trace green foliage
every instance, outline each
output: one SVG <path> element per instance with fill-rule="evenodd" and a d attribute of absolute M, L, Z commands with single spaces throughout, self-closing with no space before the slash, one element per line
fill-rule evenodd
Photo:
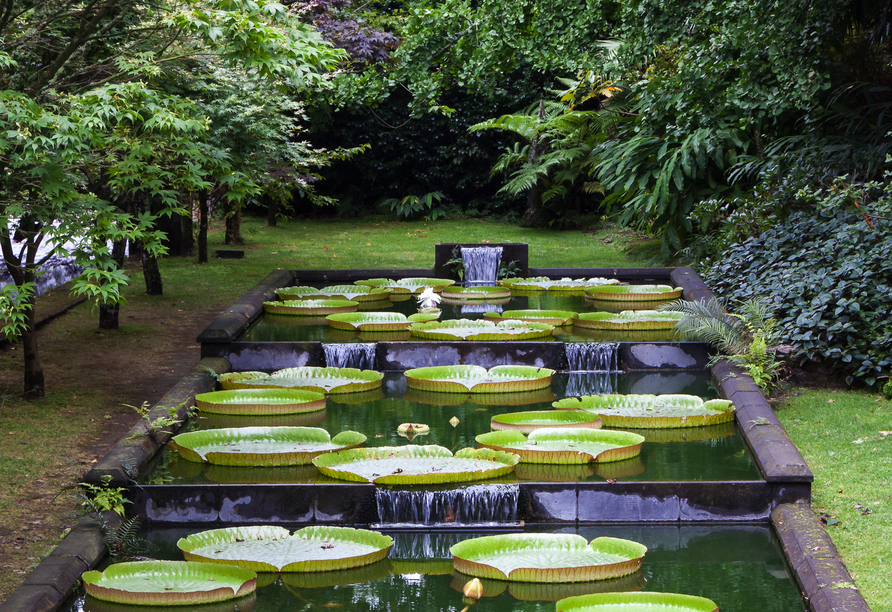
<path fill-rule="evenodd" d="M 389 211 L 399 219 L 411 219 L 423 216 L 427 220 L 433 221 L 446 215 L 445 208 L 441 203 L 445 195 L 440 192 L 430 192 L 422 196 L 408 195 L 401 199 L 395 198 L 388 198 L 379 203 L 378 209 Z"/>
<path fill-rule="evenodd" d="M 125 512 L 125 504 L 130 503 L 126 497 L 127 489 L 120 487 L 112 487 L 108 486 L 108 481 L 112 477 L 108 476 L 104 478 L 104 484 L 100 485 L 89 483 L 81 483 L 82 493 L 80 500 L 81 506 L 89 512 L 100 513 L 108 511 L 112 511 L 120 516 L 124 516 Z"/>
<path fill-rule="evenodd" d="M 729 312 L 716 300 L 702 301 L 676 301 L 658 308 L 684 314 L 674 327 L 680 337 L 706 342 L 719 350 L 719 354 L 712 359 L 712 363 L 725 358 L 744 368 L 759 387 L 766 391 L 770 390 L 777 381 L 782 364 L 776 360 L 775 347 L 778 340 L 777 321 L 772 317 L 771 306 L 764 300 L 758 297 L 740 303 L 737 314 Z"/>
<path fill-rule="evenodd" d="M 888 400 L 892 400 L 892 380 L 888 380 L 883 386 L 882 389 L 883 397 Z"/>
<path fill-rule="evenodd" d="M 822 360 L 848 373 L 848 380 L 873 385 L 879 376 L 887 375 L 892 364 L 892 329 L 889 325 L 890 316 L 889 289 L 892 284 L 892 232 L 890 208 L 892 189 L 887 185 L 873 202 L 868 197 L 879 188 L 875 185 L 848 186 L 845 190 L 835 186 L 800 195 L 819 210 L 813 213 L 796 212 L 786 221 L 756 237 L 731 246 L 722 258 L 709 264 L 703 278 L 720 296 L 734 304 L 760 296 L 769 301 L 777 316 L 779 332 L 784 342 L 794 346 L 803 359 Z"/>
<path fill-rule="evenodd" d="M 143 422 L 147 432 L 150 436 L 154 437 L 164 429 L 178 425 L 183 421 L 177 417 L 180 406 L 171 406 L 167 408 L 167 416 L 159 416 L 151 419 L 152 405 L 148 402 L 143 402 L 142 406 L 124 405 L 135 411 L 140 417 L 141 422 Z M 128 439 L 134 439 L 139 437 L 141 433 L 136 433 L 131 435 Z"/>
<path fill-rule="evenodd" d="M 459 281 L 464 281 L 465 267 L 464 259 L 461 253 L 461 249 L 459 246 L 455 246 L 452 251 L 451 256 L 445 263 L 445 267 L 450 270 L 452 276 L 457 277 Z"/>
<path fill-rule="evenodd" d="M 497 272 L 497 279 L 515 278 L 519 276 L 521 269 L 518 260 L 512 260 L 508 262 L 500 262 L 499 268 Z"/>

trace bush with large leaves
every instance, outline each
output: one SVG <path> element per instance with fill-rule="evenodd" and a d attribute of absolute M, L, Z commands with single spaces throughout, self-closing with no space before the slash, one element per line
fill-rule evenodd
<path fill-rule="evenodd" d="M 724 256 L 706 271 L 704 278 L 716 292 L 733 303 L 762 296 L 772 303 L 784 341 L 794 346 L 805 359 L 822 360 L 847 372 L 849 382 L 856 380 L 872 386 L 882 375 L 888 375 L 892 361 L 892 304 L 888 298 L 892 282 L 892 226 L 889 213 L 890 191 L 888 187 L 882 197 L 873 206 L 854 209 L 824 207 L 815 212 L 796 212 L 786 221 L 754 238 L 728 247 Z M 834 190 L 819 193 L 824 204 L 833 200 Z"/>

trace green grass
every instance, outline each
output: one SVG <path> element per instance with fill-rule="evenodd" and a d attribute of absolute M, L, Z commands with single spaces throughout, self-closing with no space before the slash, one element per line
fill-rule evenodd
<path fill-rule="evenodd" d="M 883 399 L 876 393 L 849 391 L 832 391 L 798 390 L 783 400 L 777 409 L 778 416 L 815 475 L 812 506 L 816 514 L 824 516 L 827 523 L 827 529 L 863 595 L 874 612 L 892 611 L 892 471 L 892 402 Z"/>

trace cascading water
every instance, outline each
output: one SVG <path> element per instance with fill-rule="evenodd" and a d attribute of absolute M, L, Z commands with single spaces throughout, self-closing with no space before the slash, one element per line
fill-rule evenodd
<path fill-rule="evenodd" d="M 489 246 L 485 247 L 461 247 L 461 254 L 464 265 L 464 282 L 466 286 L 494 285 L 496 281 L 503 250 L 502 246 Z"/>
<path fill-rule="evenodd" d="M 516 522 L 519 487 L 513 484 L 482 484 L 447 490 L 395 489 L 376 487 L 376 495 L 379 523 L 387 525 L 496 525 Z"/>
<path fill-rule="evenodd" d="M 618 343 L 565 343 L 565 353 L 567 358 L 569 374 L 565 394 L 569 397 L 576 397 L 588 395 L 602 395 L 615 393 L 618 385 L 618 376 L 620 372 L 618 364 Z"/>
<path fill-rule="evenodd" d="M 325 362 L 328 367 L 347 367 L 361 369 L 373 369 L 375 360 L 376 343 L 351 343 L 347 344 L 322 344 L 325 357 Z"/>
<path fill-rule="evenodd" d="M 568 372 L 618 372 L 618 343 L 606 343 L 586 342 L 584 343 L 565 343 L 565 352 L 568 363 Z"/>

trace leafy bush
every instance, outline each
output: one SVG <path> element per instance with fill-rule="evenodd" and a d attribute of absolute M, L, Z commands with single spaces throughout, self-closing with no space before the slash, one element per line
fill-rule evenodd
<path fill-rule="evenodd" d="M 821 207 L 815 212 L 796 212 L 786 221 L 754 238 L 731 246 L 704 274 L 704 279 L 721 296 L 733 304 L 761 296 L 767 299 L 774 308 L 783 341 L 795 347 L 803 359 L 823 360 L 846 371 L 850 383 L 856 379 L 868 385 L 874 385 L 878 377 L 888 373 L 892 362 L 892 334 L 890 290 L 892 286 L 892 225 L 887 211 L 892 195 L 888 186 L 879 201 L 868 207 L 862 198 L 860 208 L 839 207 L 838 191 L 835 187 L 811 195 Z"/>

